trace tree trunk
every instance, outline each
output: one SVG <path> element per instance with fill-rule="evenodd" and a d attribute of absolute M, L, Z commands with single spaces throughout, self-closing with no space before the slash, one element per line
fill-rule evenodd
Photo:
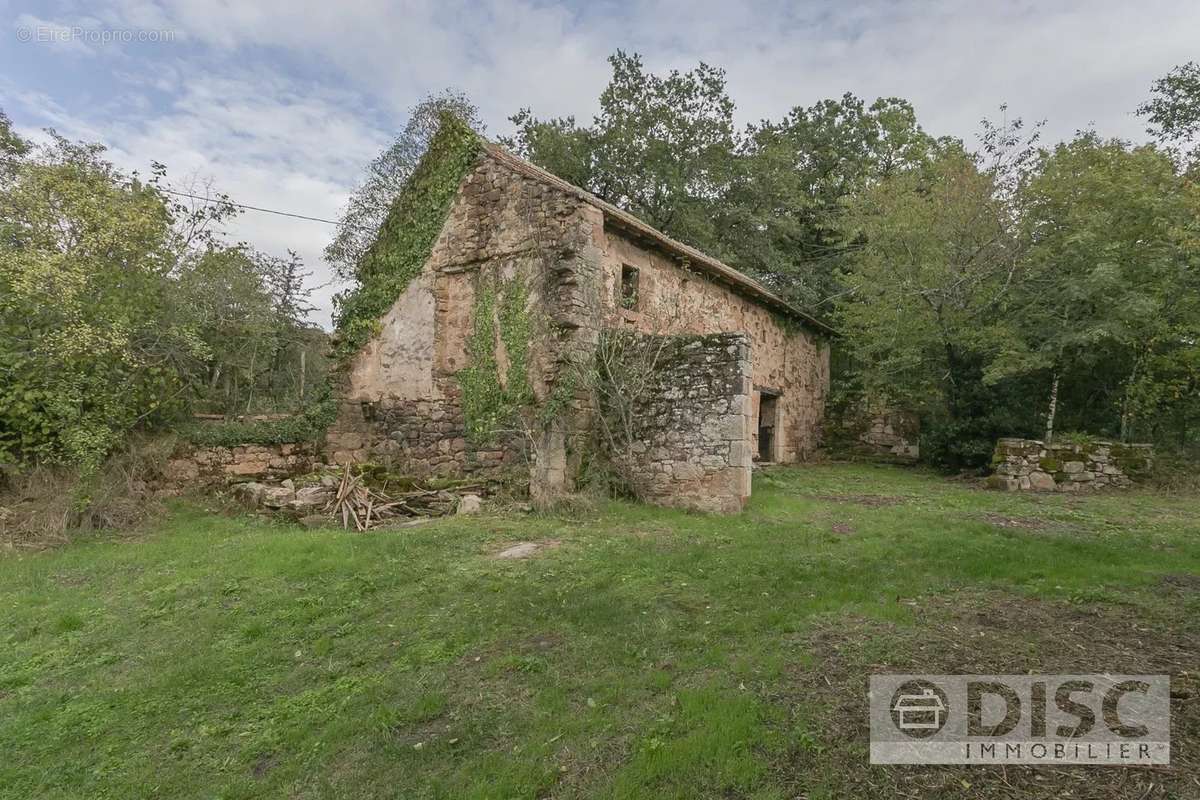
<path fill-rule="evenodd" d="M 1057 371 L 1053 373 L 1052 385 L 1050 395 L 1044 442 L 1048 447 L 1052 442 L 1054 424 L 1057 408 L 1059 381 L 1059 374 Z"/>
<path fill-rule="evenodd" d="M 1125 386 L 1121 404 L 1120 439 L 1123 444 L 1129 442 L 1132 435 L 1133 414 L 1131 392 L 1134 385 L 1138 379 L 1144 356 L 1140 352 L 1134 363 L 1133 368 Z"/>

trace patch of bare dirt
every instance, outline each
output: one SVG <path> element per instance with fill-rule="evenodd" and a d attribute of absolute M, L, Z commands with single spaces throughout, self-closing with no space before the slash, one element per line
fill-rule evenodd
<path fill-rule="evenodd" d="M 543 633 L 532 636 L 521 643 L 520 650 L 529 653 L 546 652 L 556 648 L 565 640 L 560 634 L 554 633 Z"/>
<path fill-rule="evenodd" d="M 1200 595 L 1200 575 L 1188 574 L 1170 574 L 1162 576 L 1159 582 L 1159 587 L 1164 593 L 1180 595 L 1191 598 Z"/>
<path fill-rule="evenodd" d="M 796 668 L 784 696 L 775 698 L 806 718 L 818 751 L 798 749 L 776 767 L 779 776 L 800 798 L 826 786 L 838 787 L 832 796 L 884 798 L 1071 798 L 1141 800 L 1200 797 L 1200 628 L 1180 607 L 1163 618 L 1149 619 L 1127 607 L 1085 607 L 1009 595 L 922 598 L 917 603 L 924 613 L 920 624 L 908 627 L 858 618 L 826 626 L 803 643 L 815 659 L 810 668 Z M 1062 767 L 870 766 L 867 685 L 870 673 L 943 673 L 948 674 L 1084 673 L 1167 674 L 1171 676 L 1172 751 L 1170 767 Z"/>
<path fill-rule="evenodd" d="M 854 533 L 854 528 L 850 525 L 846 523 L 834 523 L 831 528 L 832 532 L 842 535 L 850 535 Z"/>
<path fill-rule="evenodd" d="M 1045 529 L 1048 525 L 1044 520 L 1028 517 L 1011 517 L 995 513 L 989 513 L 984 514 L 984 518 L 990 523 L 996 526 L 1009 529 L 1034 530 L 1040 530 Z"/>

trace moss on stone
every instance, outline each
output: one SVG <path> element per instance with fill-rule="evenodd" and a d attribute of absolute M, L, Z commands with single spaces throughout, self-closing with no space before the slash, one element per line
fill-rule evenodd
<path fill-rule="evenodd" d="M 1056 458 L 1040 458 L 1039 465 L 1042 471 L 1050 473 L 1055 473 L 1061 471 L 1061 464 Z"/>
<path fill-rule="evenodd" d="M 412 280 L 420 273 L 447 218 L 454 198 L 463 179 L 482 151 L 482 139 L 464 122 L 452 114 L 444 114 L 438 131 L 404 188 L 393 204 L 373 244 L 357 268 L 358 286 L 336 299 L 336 333 L 333 353 L 335 362 L 344 367 L 379 330 L 380 320 Z"/>
<path fill-rule="evenodd" d="M 1114 444 L 1110 451 L 1110 460 L 1127 476 L 1134 476 L 1146 474 L 1151 468 L 1149 455 L 1144 448 L 1121 444 Z"/>
<path fill-rule="evenodd" d="M 996 490 L 1007 490 L 1009 479 L 1004 476 L 998 475 L 990 475 L 985 482 L 987 487 Z"/>

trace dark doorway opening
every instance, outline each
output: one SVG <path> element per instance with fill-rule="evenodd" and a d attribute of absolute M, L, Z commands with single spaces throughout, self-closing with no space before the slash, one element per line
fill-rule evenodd
<path fill-rule="evenodd" d="M 778 407 L 778 394 L 761 390 L 758 411 L 758 449 L 757 458 L 759 462 L 769 463 L 776 461 L 775 452 L 777 439 L 776 434 Z"/>

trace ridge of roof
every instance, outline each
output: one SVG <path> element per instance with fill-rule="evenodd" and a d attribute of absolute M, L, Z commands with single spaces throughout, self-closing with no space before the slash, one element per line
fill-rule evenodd
<path fill-rule="evenodd" d="M 687 261 L 712 276 L 731 284 L 762 304 L 800 320 L 821 332 L 831 335 L 838 335 L 835 328 L 787 302 L 758 281 L 691 246 L 672 238 L 630 213 L 514 154 L 497 144 L 484 139 L 484 149 L 488 155 L 520 173 L 565 192 L 602 211 L 607 218 L 643 237 L 651 240 L 661 248 Z"/>

